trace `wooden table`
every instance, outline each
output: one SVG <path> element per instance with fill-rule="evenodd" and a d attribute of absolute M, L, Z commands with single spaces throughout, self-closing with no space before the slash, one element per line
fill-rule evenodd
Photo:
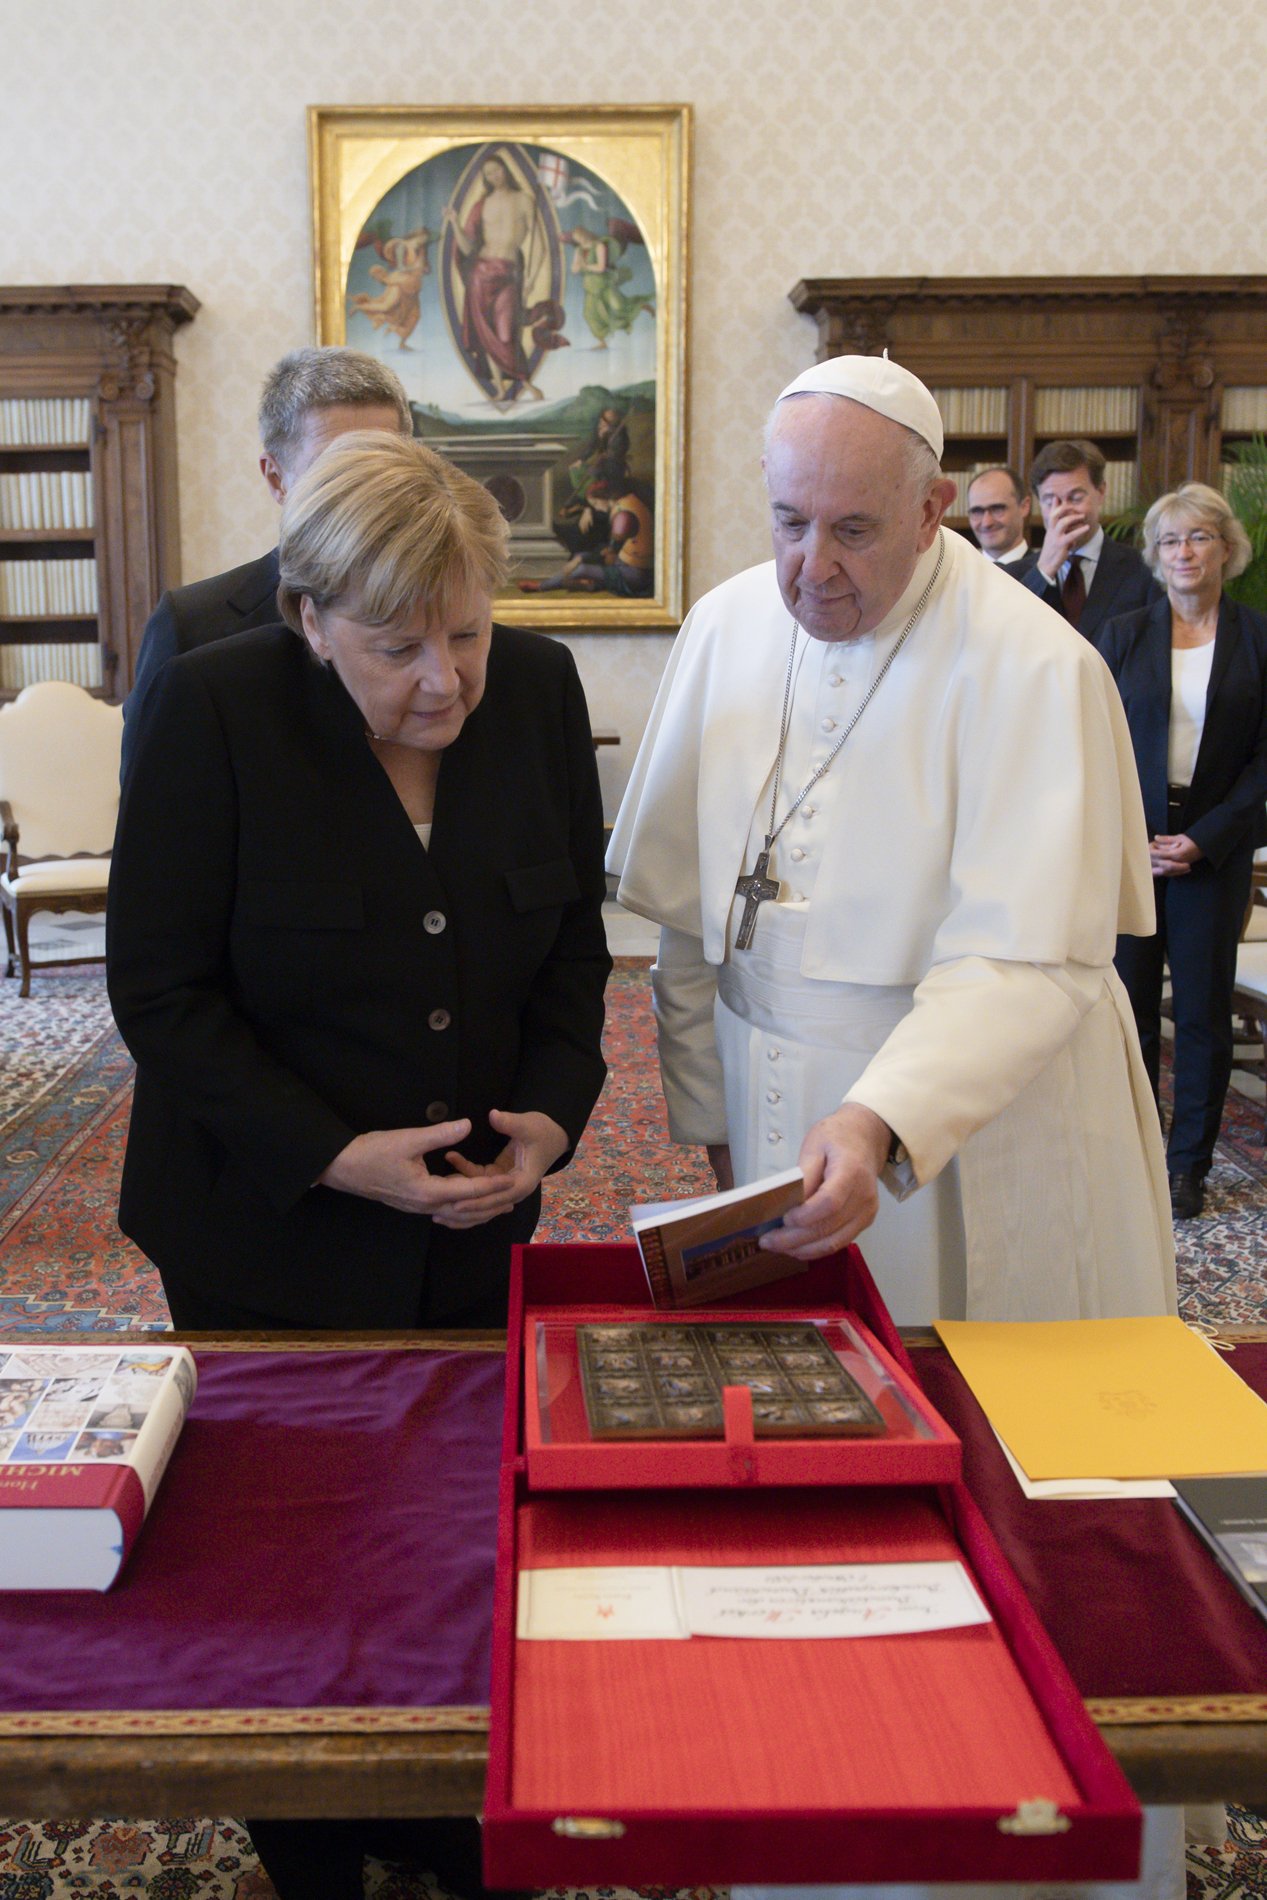
<path fill-rule="evenodd" d="M 229 1724 L 212 1715 L 197 1733 L 165 1733 L 162 1716 L 61 1718 L 58 1733 L 32 1731 L 0 1734 L 0 1812 L 49 1818 L 99 1814 L 416 1815 L 473 1813 L 481 1809 L 486 1761 L 486 1711 L 471 1710 L 458 1726 L 427 1727 L 421 1710 L 419 1728 L 394 1734 L 340 1720 L 338 1712 L 260 1713 L 261 1731 L 252 1733 L 239 1712 Z M 1260 1806 L 1267 1802 L 1267 1700 L 1260 1719 L 1244 1719 L 1212 1707 L 1205 1718 L 1193 1708 L 1184 1720 L 1155 1719 L 1151 1705 L 1087 1705 L 1142 1802 L 1167 1803 L 1234 1800 Z M 504 1351 L 500 1334 L 398 1334 L 178 1335 L 192 1347 L 274 1350 L 309 1346 L 326 1350 L 397 1346 Z M 57 1335 L 58 1345 L 103 1344 L 102 1334 Z M 1267 1328 L 1221 1329 L 1228 1339 L 1267 1339 Z"/>

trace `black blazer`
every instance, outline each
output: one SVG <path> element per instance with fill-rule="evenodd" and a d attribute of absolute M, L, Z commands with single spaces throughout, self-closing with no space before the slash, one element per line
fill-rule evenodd
<path fill-rule="evenodd" d="M 474 1127 L 464 1152 L 488 1161 L 503 1145 L 486 1123 L 490 1107 L 545 1111 L 578 1139 L 605 1077 L 600 1042 L 606 974 L 601 802 L 584 696 L 569 651 L 540 634 L 494 628 L 485 696 L 441 761 L 430 850 L 423 849 L 391 784 L 365 743 L 362 716 L 339 682 L 289 629 L 272 626 L 201 647 L 167 664 L 146 701 L 121 806 L 109 894 L 108 976 L 115 1018 L 139 1066 L 119 1212 L 120 1227 L 158 1264 L 191 1286 L 254 1310 L 324 1326 L 398 1326 L 451 1313 L 505 1290 L 509 1244 L 536 1224 L 536 1197 L 489 1226 L 458 1233 L 362 1198 L 310 1185 L 356 1133 L 470 1115 Z"/>
<path fill-rule="evenodd" d="M 132 690 L 125 701 L 121 767 L 121 776 L 125 776 L 130 766 L 141 705 L 162 665 L 170 658 L 201 645 L 261 625 L 278 622 L 276 599 L 279 581 L 278 553 L 276 548 L 263 557 L 222 574 L 164 593 L 145 626 Z"/>
<path fill-rule="evenodd" d="M 1267 616 L 1223 597 L 1220 605 L 1202 736 L 1181 826 L 1217 869 L 1238 850 L 1250 851 L 1267 838 L 1263 804 L 1267 798 Z M 1171 687 L 1171 608 L 1164 595 L 1150 606 L 1110 621 L 1097 643 L 1118 684 L 1131 732 L 1150 835 L 1169 832 L 1167 788 Z"/>
<path fill-rule="evenodd" d="M 1077 630 L 1095 645 L 1101 629 L 1110 618 L 1128 613 L 1162 597 L 1162 592 L 1137 550 L 1106 535 Z M 1024 584 L 1058 612 L 1064 614 L 1059 585 L 1048 582 L 1038 566 L 1036 554 L 1034 563 L 1021 578 Z"/>
<path fill-rule="evenodd" d="M 1014 562 L 1001 562 L 997 561 L 993 563 L 1000 571 L 1019 581 L 1024 580 L 1025 576 L 1035 568 L 1038 556 L 1036 550 L 1030 548 Z"/>

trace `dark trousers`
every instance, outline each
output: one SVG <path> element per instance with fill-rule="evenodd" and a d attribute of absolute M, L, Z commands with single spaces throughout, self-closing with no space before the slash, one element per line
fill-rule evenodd
<path fill-rule="evenodd" d="M 480 1870 L 480 1829 L 475 1817 L 444 1819 L 388 1820 L 247 1820 L 255 1850 L 282 1900 L 363 1900 L 363 1861 L 366 1854 L 433 1873 L 441 1886 L 466 1900 L 478 1900 L 484 1893 Z"/>
<path fill-rule="evenodd" d="M 1253 845 L 1246 843 L 1218 868 L 1203 858 L 1183 877 L 1154 879 L 1158 918 L 1157 934 L 1147 938 L 1118 937 L 1114 963 L 1131 1000 L 1146 1065 L 1155 1096 L 1159 1090 L 1161 997 L 1164 966 L 1170 968 L 1174 1025 L 1173 1066 L 1173 1111 L 1167 1146 L 1168 1172 L 1206 1174 L 1211 1163 L 1232 1066 L 1233 1040 L 1231 1001 L 1240 933 L 1250 890 Z"/>
<path fill-rule="evenodd" d="M 282 1900 L 363 1900 L 363 1862 L 366 1855 L 404 1862 L 435 1874 L 441 1885 L 464 1900 L 479 1900 L 484 1893 L 480 1868 L 480 1831 L 475 1817 L 412 1819 L 248 1819 L 246 1825 L 260 1860 Z M 180 1330 L 232 1331 L 255 1330 L 307 1330 L 301 1323 L 242 1308 L 186 1285 L 168 1273 L 161 1275 L 173 1323 Z M 492 1328 L 506 1325 L 505 1300 L 486 1302 L 445 1320 L 446 1327 Z"/>

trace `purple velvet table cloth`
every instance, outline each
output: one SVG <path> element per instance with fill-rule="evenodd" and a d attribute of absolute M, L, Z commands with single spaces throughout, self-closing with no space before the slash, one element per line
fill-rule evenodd
<path fill-rule="evenodd" d="M 0 1713 L 153 1709 L 466 1708 L 486 1704 L 503 1385 L 503 1361 L 494 1353 L 301 1349 L 287 1352 L 199 1352 L 199 1394 L 136 1550 L 111 1593 L 0 1594 Z M 1170 1502 L 1029 1503 L 1019 1491 L 973 1397 L 942 1348 L 916 1349 L 916 1373 L 964 1444 L 965 1478 L 1086 1698 L 1205 1696 L 1267 1692 L 1267 1624 L 1238 1596 Z M 1241 1346 L 1231 1358 L 1236 1371 L 1267 1396 L 1267 1346 Z"/>
<path fill-rule="evenodd" d="M 285 1352 L 199 1351 L 199 1392 L 137 1545 L 111 1592 L 0 1594 L 0 1711 L 470 1706 L 487 1703 L 504 1363 L 496 1352 L 304 1350 Z"/>

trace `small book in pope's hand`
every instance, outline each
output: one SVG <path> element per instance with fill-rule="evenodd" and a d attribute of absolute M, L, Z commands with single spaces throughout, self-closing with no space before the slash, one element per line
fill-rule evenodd
<path fill-rule="evenodd" d="M 762 1236 L 780 1228 L 784 1214 L 804 1199 L 804 1178 L 799 1166 L 743 1186 L 697 1198 L 631 1207 L 630 1218 L 655 1306 L 669 1308 L 704 1305 L 804 1271 L 806 1263 L 758 1245 Z"/>
<path fill-rule="evenodd" d="M 162 1335 L 131 1335 L 104 1346 L 37 1345 L 23 1339 L 0 1340 L 0 1590 L 107 1590 L 115 1581 L 140 1532 L 196 1391 L 196 1365 L 188 1349 L 162 1343 Z"/>

